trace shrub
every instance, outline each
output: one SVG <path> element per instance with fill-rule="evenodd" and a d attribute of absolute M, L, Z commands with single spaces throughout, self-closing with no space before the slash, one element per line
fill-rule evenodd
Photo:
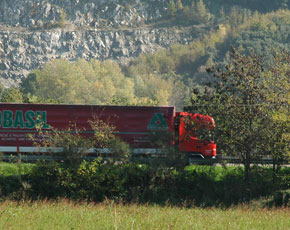
<path fill-rule="evenodd" d="M 0 175 L 0 199 L 2 199 L 6 197 L 13 198 L 17 197 L 17 193 L 21 190 L 22 186 L 21 182 L 21 178 L 18 176 L 6 176 Z"/>
<path fill-rule="evenodd" d="M 253 180 L 251 186 L 246 186 L 243 169 L 235 167 L 224 168 L 209 166 L 188 166 L 184 170 L 165 167 L 163 168 L 153 168 L 149 165 L 133 163 L 113 164 L 106 162 L 101 157 L 93 161 L 82 161 L 78 166 L 74 167 L 58 162 L 38 162 L 26 175 L 16 176 L 0 176 L 0 190 L 2 197 L 7 197 L 19 200 L 28 198 L 33 199 L 45 198 L 52 199 L 65 198 L 93 202 L 101 202 L 108 198 L 116 201 L 167 204 L 192 206 L 193 205 L 205 207 L 214 206 L 218 206 L 227 207 L 253 200 L 273 196 L 268 206 L 289 206 L 289 201 L 290 197 L 289 186 L 285 189 L 271 185 L 271 169 L 252 169 L 252 176 Z"/>
<path fill-rule="evenodd" d="M 105 154 L 103 149 L 107 148 L 110 150 L 109 161 L 113 162 L 120 161 L 125 161 L 129 158 L 130 150 L 129 145 L 124 142 L 113 134 L 115 127 L 108 122 L 95 118 L 94 120 L 88 121 L 94 134 L 93 136 L 89 136 L 82 134 L 87 130 L 78 128 L 75 124 L 70 124 L 68 128 L 61 130 L 51 127 L 47 127 L 50 129 L 43 130 L 41 121 L 37 128 L 38 134 L 37 136 L 30 136 L 36 146 L 41 150 L 46 150 L 53 160 L 60 160 L 69 165 L 75 167 L 79 165 L 93 148 L 100 155 Z"/>
<path fill-rule="evenodd" d="M 64 130 L 59 130 L 52 127 L 48 130 L 42 130 L 42 123 L 37 128 L 40 136 L 40 140 L 35 138 L 32 135 L 31 138 L 36 146 L 40 149 L 45 148 L 49 155 L 55 160 L 61 160 L 65 163 L 74 166 L 79 164 L 84 160 L 88 153 L 88 150 L 94 146 L 95 142 L 94 138 L 86 137 L 81 134 L 81 129 L 77 128 L 75 124 L 70 124 L 68 128 Z"/>
<path fill-rule="evenodd" d="M 273 196 L 272 200 L 269 202 L 268 203 L 269 206 L 277 206 L 281 207 L 282 206 L 286 207 L 290 207 L 290 189 L 286 190 L 282 190 L 275 192 L 275 194 Z"/>
<path fill-rule="evenodd" d="M 111 160 L 113 163 L 118 162 L 124 162 L 128 161 L 130 154 L 131 150 L 130 149 L 130 145 L 123 141 L 119 138 L 118 137 L 114 137 L 114 138 L 110 140 L 108 144 L 110 149 L 111 155 Z"/>
<path fill-rule="evenodd" d="M 60 163 L 54 162 L 46 163 L 48 162 L 39 162 L 31 171 L 29 175 L 28 176 L 28 183 L 30 183 L 31 187 L 30 196 L 36 198 L 55 198 L 60 196 L 65 197 L 65 194 L 63 189 L 61 185 L 62 180 L 60 176 L 62 175 L 63 168 Z"/>
<path fill-rule="evenodd" d="M 103 163 L 101 158 L 99 158 L 94 161 L 89 162 L 83 161 L 76 169 L 63 164 L 54 162 L 46 163 L 40 163 L 32 170 L 28 180 L 31 186 L 31 197 L 39 197 L 54 198 L 61 197 L 98 202 L 103 201 L 105 197 L 112 198 L 117 197 L 120 193 L 123 180 L 120 176 L 120 166 Z"/>

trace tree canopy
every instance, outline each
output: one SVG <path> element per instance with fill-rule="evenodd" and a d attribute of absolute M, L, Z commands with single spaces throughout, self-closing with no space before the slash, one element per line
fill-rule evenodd
<path fill-rule="evenodd" d="M 134 98 L 133 82 L 124 76 L 118 64 L 114 62 L 110 61 L 101 62 L 96 60 L 92 60 L 89 62 L 81 59 L 76 62 L 72 63 L 66 60 L 55 60 L 47 64 L 41 69 L 36 70 L 25 80 L 21 84 L 23 92 L 29 92 L 42 98 L 50 98 L 58 101 L 62 103 L 75 103 L 98 104 L 113 104 L 114 98 L 118 98 L 128 103 L 132 102 Z"/>
<path fill-rule="evenodd" d="M 289 95 L 290 77 L 290 51 L 284 51 L 281 53 L 268 54 L 272 61 L 270 67 L 265 63 L 266 56 L 259 56 L 252 52 L 250 55 L 244 55 L 233 48 L 229 63 L 222 65 L 216 65 L 207 70 L 212 75 L 214 80 L 209 88 L 202 92 L 196 90 L 192 98 L 192 105 L 186 108 L 188 110 L 192 112 L 198 112 L 212 115 L 215 119 L 217 124 L 216 140 L 219 147 L 219 153 L 234 155 L 239 157 L 245 166 L 246 172 L 246 179 L 248 180 L 250 176 L 250 166 L 255 160 L 264 155 L 268 154 L 281 159 L 285 156 L 289 154 L 290 112 L 290 100 Z"/>

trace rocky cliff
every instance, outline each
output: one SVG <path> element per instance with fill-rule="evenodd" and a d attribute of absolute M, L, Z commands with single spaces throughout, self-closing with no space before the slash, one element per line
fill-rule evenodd
<path fill-rule="evenodd" d="M 73 61 L 79 58 L 104 60 L 111 59 L 125 63 L 131 58 L 136 57 L 142 53 L 150 53 L 162 48 L 166 48 L 175 43 L 187 44 L 199 35 L 201 31 L 196 27 L 179 28 L 173 27 L 158 27 L 153 23 L 165 17 L 168 0 L 13 0 L 0 0 L 0 81 L 6 86 L 15 85 L 32 70 L 53 59 L 62 58 Z"/>

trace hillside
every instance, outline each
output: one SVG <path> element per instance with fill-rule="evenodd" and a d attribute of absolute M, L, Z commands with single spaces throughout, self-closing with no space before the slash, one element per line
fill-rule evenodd
<path fill-rule="evenodd" d="M 41 66 L 51 60 L 60 58 L 74 61 L 80 58 L 105 60 L 110 59 L 117 60 L 122 63 L 126 63 L 131 58 L 136 57 L 142 53 L 151 53 L 162 48 L 167 48 L 174 43 L 187 44 L 209 29 L 192 26 L 182 28 L 153 26 L 155 22 L 166 15 L 165 8 L 168 2 L 163 0 L 142 1 L 136 0 L 128 1 L 114 0 L 106 1 L 92 0 L 88 1 L 70 0 L 59 1 L 55 0 L 17 0 L 12 2 L 8 0 L 0 0 L 0 73 L 3 85 L 8 86 L 18 82 L 32 70 Z"/>
<path fill-rule="evenodd" d="M 270 1 L 203 0 L 109 0 L 105 1 L 97 0 L 21 0 L 12 1 L 0 0 L 0 82 L 6 87 L 22 85 L 21 91 L 33 95 L 57 100 L 68 103 L 172 104 L 183 107 L 193 88 L 200 87 L 211 81 L 205 70 L 215 63 L 227 62 L 231 45 L 237 47 L 240 51 L 249 53 L 252 48 L 258 54 L 268 53 L 275 49 L 289 49 L 290 40 L 290 3 L 284 0 Z M 64 84 L 72 92 L 83 90 L 79 93 L 71 93 L 67 95 L 57 94 L 53 91 Z M 126 79 L 127 85 L 122 85 L 122 93 L 118 95 L 121 79 Z M 106 60 L 113 60 L 117 63 L 98 63 Z M 52 67 L 58 72 L 51 76 Z M 59 59 L 65 60 L 73 63 L 54 61 Z M 95 86 L 102 87 L 104 91 L 96 90 Z M 44 81 L 45 78 L 50 79 L 51 85 Z M 47 87 L 47 94 L 40 93 Z M 91 95 L 84 98 L 78 94 Z M 39 80 L 47 83 L 44 87 Z M 60 88 L 57 92 L 67 92 Z M 109 96 L 104 101 L 104 93 Z M 55 85 L 55 81 L 63 83 Z"/>

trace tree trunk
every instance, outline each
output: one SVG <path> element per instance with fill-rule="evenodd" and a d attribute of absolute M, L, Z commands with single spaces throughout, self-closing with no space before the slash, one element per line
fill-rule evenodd
<path fill-rule="evenodd" d="M 245 196 L 248 202 L 251 198 L 251 164 L 250 166 L 251 162 L 251 156 L 249 152 L 247 151 L 245 155 L 244 164 L 245 176 L 244 174 L 245 178 L 244 176 L 245 184 L 246 188 L 245 189 L 246 193 Z"/>

